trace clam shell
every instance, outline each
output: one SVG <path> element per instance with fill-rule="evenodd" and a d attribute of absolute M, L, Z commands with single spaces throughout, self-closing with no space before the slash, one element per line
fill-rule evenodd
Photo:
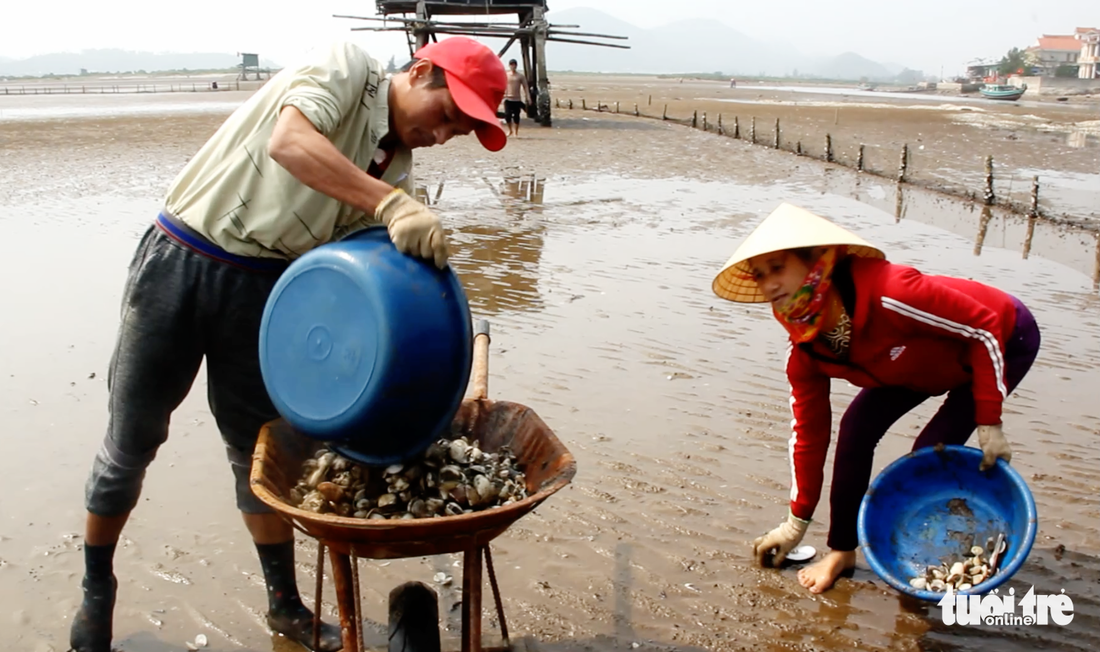
<path fill-rule="evenodd" d="M 468 456 L 469 446 L 464 440 L 460 439 L 451 442 L 449 448 L 449 455 L 450 459 L 459 464 L 466 464 L 469 460 Z"/>
<path fill-rule="evenodd" d="M 924 590 L 927 586 L 927 581 L 922 577 L 914 577 L 909 582 L 912 587 L 920 590 Z"/>
<path fill-rule="evenodd" d="M 465 477 L 460 467 L 453 465 L 448 465 L 441 468 L 439 472 L 439 480 L 441 484 L 460 481 Z"/>
<path fill-rule="evenodd" d="M 426 501 L 419 499 L 415 499 L 410 502 L 408 512 L 417 518 L 425 518 L 431 515 L 431 512 L 428 507 Z"/>
<path fill-rule="evenodd" d="M 333 502 L 338 502 L 343 499 L 345 493 L 344 488 L 337 484 L 328 482 L 322 482 L 317 485 L 317 491 L 327 500 Z"/>

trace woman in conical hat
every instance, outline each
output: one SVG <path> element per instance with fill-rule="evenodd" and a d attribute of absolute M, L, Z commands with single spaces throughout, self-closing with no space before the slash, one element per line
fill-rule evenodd
<path fill-rule="evenodd" d="M 870 480 L 875 446 L 895 421 L 931 397 L 946 394 L 946 400 L 913 443 L 913 450 L 938 444 L 963 445 L 976 428 L 983 455 L 982 471 L 1012 454 L 1001 425 L 1002 403 L 1031 367 L 1040 346 L 1040 333 L 1030 312 L 1018 299 L 990 286 L 960 278 L 926 275 L 911 267 L 888 262 L 882 251 L 825 219 L 791 204 L 782 204 L 746 238 L 714 280 L 713 292 L 730 301 L 770 303 L 774 316 L 789 333 L 791 346 L 786 369 L 791 388 L 792 430 L 789 447 L 792 482 L 788 519 L 753 542 L 754 554 L 761 565 L 770 557 L 777 567 L 804 536 L 820 497 L 831 432 L 830 379 L 841 378 L 862 389 L 844 413 L 838 433 L 830 498 L 829 554 L 799 572 L 800 583 L 816 594 L 830 587 L 839 575 L 856 564 L 858 510 Z"/>

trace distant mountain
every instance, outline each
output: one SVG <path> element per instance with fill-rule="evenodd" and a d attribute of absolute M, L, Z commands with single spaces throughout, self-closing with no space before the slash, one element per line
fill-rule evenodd
<path fill-rule="evenodd" d="M 905 66 L 880 64 L 850 52 L 831 57 L 811 56 L 799 52 L 788 43 L 759 41 L 718 21 L 699 19 L 685 20 L 650 29 L 643 29 L 592 8 L 577 8 L 547 13 L 551 24 L 576 24 L 585 32 L 627 36 L 628 41 L 610 41 L 631 46 L 629 51 L 565 43 L 550 43 L 547 47 L 548 68 L 560 71 L 669 74 L 722 72 L 731 75 L 805 76 L 857 80 L 864 77 L 885 82 L 903 70 Z"/>
<path fill-rule="evenodd" d="M 91 73 L 135 72 L 139 71 L 204 70 L 233 68 L 240 64 L 240 60 L 235 54 L 219 53 L 160 53 L 127 51 L 116 49 L 96 49 L 73 53 L 52 53 L 21 59 L 0 58 L 0 76 L 32 76 L 52 74 L 59 75 L 77 75 L 84 69 Z M 261 66 L 267 68 L 278 68 L 276 64 L 267 60 L 261 60 Z"/>
<path fill-rule="evenodd" d="M 821 61 L 815 69 L 816 74 L 826 78 L 857 79 L 865 77 L 869 79 L 885 79 L 893 76 L 898 73 L 891 74 L 890 70 L 883 65 L 870 60 L 851 52 L 847 52 Z"/>

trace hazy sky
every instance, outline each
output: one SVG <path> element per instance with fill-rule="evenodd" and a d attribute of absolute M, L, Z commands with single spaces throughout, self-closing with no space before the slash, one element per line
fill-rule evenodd
<path fill-rule="evenodd" d="M 1100 0 L 1062 0 L 1042 2 L 1018 0 L 925 0 L 911 4 L 886 0 L 768 0 L 756 3 L 721 0 L 550 0 L 550 12 L 579 6 L 596 8 L 640 27 L 654 27 L 688 17 L 719 20 L 757 40 L 788 42 L 808 54 L 835 54 L 852 50 L 872 59 L 920 68 L 931 74 L 958 72 L 975 57 L 998 57 L 1013 46 L 1027 47 L 1042 33 L 1072 33 L 1076 26 L 1100 26 Z M 350 33 L 348 28 L 365 23 L 332 18 L 332 14 L 374 15 L 374 0 L 267 0 L 252 3 L 235 0 L 187 0 L 176 4 L 144 0 L 104 0 L 97 2 L 9 0 L 0 7 L 0 56 L 20 58 L 43 53 L 108 47 L 159 52 L 224 52 L 253 51 L 284 65 L 320 41 L 352 36 L 359 41 L 372 43 L 382 56 L 407 54 L 402 35 Z"/>

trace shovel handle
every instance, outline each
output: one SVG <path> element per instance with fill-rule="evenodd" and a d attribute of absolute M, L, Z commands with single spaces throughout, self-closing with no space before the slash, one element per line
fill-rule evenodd
<path fill-rule="evenodd" d="M 490 332 L 490 326 L 487 320 L 481 319 L 476 323 L 473 347 L 473 363 L 471 375 L 472 391 L 468 398 L 476 400 L 486 399 L 488 394 L 488 371 Z"/>

